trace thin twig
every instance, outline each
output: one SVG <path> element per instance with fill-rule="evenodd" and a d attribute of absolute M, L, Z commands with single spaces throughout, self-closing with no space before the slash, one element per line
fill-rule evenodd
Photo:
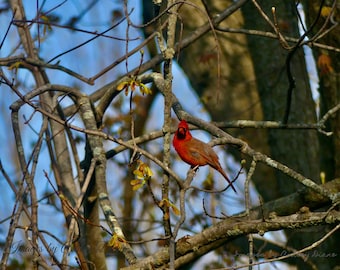
<path fill-rule="evenodd" d="M 250 203 L 251 205 L 250 199 L 249 188 L 251 179 L 255 171 L 256 165 L 257 165 L 256 161 L 257 160 L 253 158 L 248 172 L 244 186 L 245 202 L 245 211 L 247 215 L 250 222 L 251 222 L 251 218 L 249 214 L 250 212 Z M 248 258 L 249 262 L 249 270 L 252 270 L 252 266 L 251 266 L 254 260 L 254 247 L 253 236 L 252 234 L 248 234 L 248 236 L 249 254 Z"/>
<path fill-rule="evenodd" d="M 340 228 L 340 224 L 339 224 L 336 226 L 321 238 L 317 241 L 314 242 L 310 245 L 304 248 L 291 253 L 286 255 L 277 257 L 272 259 L 268 259 L 266 260 L 253 263 L 251 266 L 253 266 L 269 263 L 279 261 L 281 261 L 292 257 L 299 256 L 302 254 L 315 248 L 321 244 L 329 237 Z M 233 267 L 233 269 L 239 269 L 250 266 L 249 264 L 243 264 L 245 265 L 241 265 Z"/>

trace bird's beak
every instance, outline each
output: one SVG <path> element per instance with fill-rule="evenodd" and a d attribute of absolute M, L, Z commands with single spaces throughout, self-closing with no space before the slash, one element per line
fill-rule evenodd
<path fill-rule="evenodd" d="M 185 138 L 186 134 L 186 129 L 182 127 L 179 127 L 177 131 L 177 135 L 179 139 L 180 138 L 181 140 L 181 138 Z"/>

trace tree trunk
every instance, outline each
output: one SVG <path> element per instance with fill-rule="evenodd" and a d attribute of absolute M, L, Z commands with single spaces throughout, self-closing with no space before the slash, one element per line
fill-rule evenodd
<path fill-rule="evenodd" d="M 328 111 L 340 103 L 340 77 L 339 73 L 340 67 L 340 54 L 334 50 L 329 50 L 321 49 L 318 47 L 313 47 L 313 52 L 317 63 L 319 79 L 320 105 L 320 113 L 321 117 Z M 340 30 L 338 26 L 334 27 L 334 22 L 339 22 L 340 18 L 339 11 L 340 13 L 339 6 L 335 6 L 334 14 L 327 12 L 319 14 L 320 5 L 322 1 L 318 0 L 319 1 L 304 1 L 303 4 L 306 17 L 307 27 L 310 27 L 316 22 L 309 36 L 310 40 L 317 38 L 316 42 L 327 45 L 331 48 L 335 48 L 340 45 Z M 340 114 L 338 110 L 326 123 L 326 131 L 329 131 L 333 132 L 332 136 L 326 136 L 323 134 L 320 135 L 320 143 L 322 146 L 323 151 L 320 152 L 321 160 L 321 169 L 325 174 L 326 182 L 340 176 L 340 157 L 338 153 L 340 152 L 340 130 L 338 126 L 340 122 Z M 321 38 L 316 34 L 323 26 L 325 30 L 333 28 L 329 33 Z M 324 5 L 323 10 L 331 9 L 331 5 Z"/>
<path fill-rule="evenodd" d="M 213 121 L 229 121 L 241 119 L 254 120 L 263 120 L 263 115 L 260 100 L 257 90 L 253 64 L 248 51 L 247 39 L 242 35 L 237 35 L 221 31 L 212 31 L 198 40 L 192 45 L 180 53 L 179 63 L 185 72 L 190 81 L 192 86 L 200 98 L 205 107 L 209 113 Z M 194 2 L 200 8 L 195 8 L 185 5 L 180 9 L 182 21 L 184 26 L 183 33 L 183 37 L 200 26 L 207 22 L 207 14 L 203 12 L 204 8 L 199 0 Z M 241 138 L 248 142 L 254 148 L 264 153 L 268 153 L 269 149 L 267 145 L 267 131 L 263 129 L 231 129 L 227 131 L 234 136 Z M 273 180 L 273 172 L 268 168 L 259 164 L 253 179 L 259 191 L 260 194 L 265 194 L 273 190 L 277 190 L 276 184 Z M 210 15 L 213 16 L 217 13 L 222 11 L 230 5 L 233 1 L 205 1 Z M 241 13 L 237 12 L 230 17 L 220 25 L 221 28 L 226 27 L 239 28 L 243 28 L 243 19 Z M 238 151 L 231 148 L 228 150 L 239 160 L 247 157 L 241 157 Z M 264 181 L 266 185 L 257 185 Z M 220 78 L 218 75 L 220 68 Z M 250 164 L 249 159 L 247 164 Z"/>
<path fill-rule="evenodd" d="M 319 79 L 320 107 L 320 116 L 322 116 L 340 103 L 340 54 L 334 50 L 325 50 L 318 47 L 313 47 L 313 53 L 317 63 Z M 339 127 L 340 119 L 339 109 L 326 123 L 326 131 L 332 132 L 332 136 L 319 135 L 320 151 L 320 167 L 325 176 L 325 181 L 327 182 L 340 176 L 340 131 Z M 320 39 L 318 37 L 317 42 L 335 48 L 340 45 L 340 30 L 338 26 L 334 27 L 334 22 L 339 22 L 340 18 L 339 11 L 339 5 L 335 6 L 334 14 L 326 12 L 319 14 L 320 6 L 322 1 L 303 1 L 304 10 L 306 15 L 306 21 L 307 27 L 311 27 L 316 22 L 309 36 L 310 39 L 315 39 L 318 31 L 323 27 L 325 29 L 333 29 L 329 33 Z M 319 254 L 331 254 L 338 249 L 338 244 L 336 239 L 339 239 L 340 233 L 338 232 L 333 235 L 331 240 L 323 243 L 319 250 Z M 320 269 L 332 269 L 340 264 L 340 259 L 336 257 L 334 258 L 329 258 L 326 256 L 320 256 Z M 325 5 L 322 10 L 331 10 L 332 3 L 327 3 L 330 5 Z M 329 231 L 329 228 L 324 229 Z"/>
<path fill-rule="evenodd" d="M 316 123 L 315 105 L 311 93 L 304 55 L 302 48 L 290 50 L 283 49 L 279 41 L 266 39 L 262 37 L 248 36 L 249 48 L 255 63 L 255 69 L 260 94 L 266 120 L 282 121 L 285 115 L 287 95 L 290 82 L 287 75 L 288 59 L 295 85 L 292 94 L 291 106 L 288 123 Z M 319 183 L 320 167 L 319 163 L 320 152 L 317 132 L 313 130 L 269 130 L 269 142 L 272 157 Z M 282 34 L 292 37 L 299 38 L 295 1 L 258 1 L 266 14 L 272 19 L 271 10 L 275 6 L 279 25 Z M 311 230 L 286 231 L 288 241 L 287 245 L 299 249 L 308 246 L 322 237 L 328 229 L 325 225 Z M 261 30 L 265 29 L 273 31 L 256 10 L 254 6 L 250 4 L 243 9 L 246 24 L 246 28 Z M 276 179 L 279 189 L 264 200 L 269 200 L 292 193 L 300 186 L 287 176 L 277 172 Z M 319 269 L 331 269 L 335 262 L 324 256 L 310 256 L 307 263 L 295 258 L 288 262 L 295 264 L 301 269 L 311 269 L 313 264 Z M 322 254 L 325 246 L 321 245 L 314 250 L 315 254 Z"/>

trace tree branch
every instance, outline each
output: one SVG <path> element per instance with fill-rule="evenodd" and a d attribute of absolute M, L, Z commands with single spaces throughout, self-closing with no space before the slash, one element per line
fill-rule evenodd
<path fill-rule="evenodd" d="M 232 219 L 227 219 L 216 224 L 204 230 L 200 233 L 190 237 L 187 236 L 180 239 L 176 242 L 176 256 L 175 267 L 178 267 L 185 262 L 182 260 L 184 256 L 190 258 L 186 263 L 195 259 L 224 244 L 230 240 L 243 235 L 251 234 L 259 234 L 263 235 L 265 232 L 291 228 L 295 229 L 327 224 L 338 224 L 340 221 L 340 212 L 336 211 L 329 212 L 324 212 L 308 213 L 308 217 L 299 213 L 281 217 L 277 217 L 264 221 L 261 219 L 248 221 L 246 216 L 244 220 L 232 222 Z M 150 267 L 162 269 L 166 269 L 169 260 L 169 256 L 167 248 L 165 248 L 144 259 L 139 261 L 135 264 L 128 267 L 123 268 L 123 270 L 142 269 L 148 269 Z"/>

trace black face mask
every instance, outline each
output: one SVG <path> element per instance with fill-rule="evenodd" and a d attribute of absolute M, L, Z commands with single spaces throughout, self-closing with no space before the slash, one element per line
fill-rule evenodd
<path fill-rule="evenodd" d="M 178 127 L 177 134 L 177 138 L 179 139 L 183 139 L 187 136 L 186 135 L 187 130 L 185 128 L 181 127 L 179 129 Z"/>

